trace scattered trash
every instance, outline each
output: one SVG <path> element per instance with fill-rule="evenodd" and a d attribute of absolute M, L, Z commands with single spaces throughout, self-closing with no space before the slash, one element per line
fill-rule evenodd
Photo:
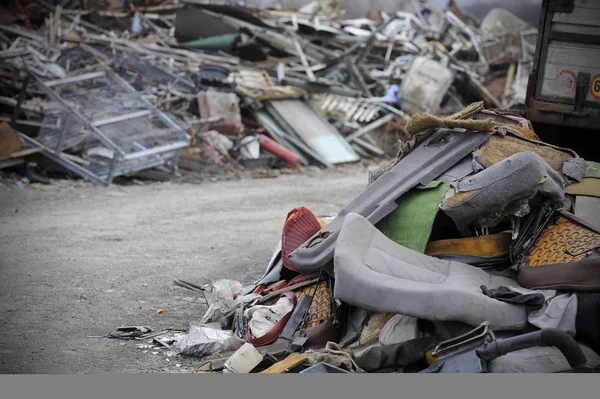
<path fill-rule="evenodd" d="M 138 326 L 129 326 L 127 327 L 120 327 L 113 331 L 106 334 L 105 336 L 109 338 L 128 339 L 135 339 L 140 338 L 149 333 L 153 331 L 150 327 Z"/>
<path fill-rule="evenodd" d="M 226 352 L 230 350 L 230 340 L 233 334 L 229 331 L 220 329 L 217 323 L 209 324 L 200 324 L 192 323 L 189 327 L 187 333 L 181 340 L 178 346 L 179 353 L 185 356 L 202 357 L 221 352 Z"/>
<path fill-rule="evenodd" d="M 227 372 L 234 373 L 248 373 L 254 369 L 263 359 L 263 356 L 252 344 L 246 343 L 239 349 L 225 362 L 224 367 Z"/>

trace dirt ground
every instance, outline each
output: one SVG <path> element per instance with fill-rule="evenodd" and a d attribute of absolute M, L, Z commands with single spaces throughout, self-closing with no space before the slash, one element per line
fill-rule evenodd
<path fill-rule="evenodd" d="M 186 328 L 189 322 L 199 320 L 206 309 L 203 298 L 193 292 L 174 285 L 173 278 L 179 278 L 202 284 L 221 278 L 232 278 L 248 284 L 261 276 L 279 239 L 286 214 L 295 206 L 306 206 L 318 214 L 337 212 L 366 186 L 368 173 L 364 166 L 355 166 L 328 171 L 314 171 L 309 174 L 282 176 L 278 178 L 197 184 L 156 183 L 145 185 L 98 187 L 83 182 L 55 181 L 52 185 L 17 188 L 0 188 L 0 314 L 2 338 L 0 342 L 0 373 L 69 373 L 98 374 L 194 371 L 199 361 L 167 355 L 167 351 L 148 351 L 137 346 L 146 342 L 124 341 L 90 337 L 104 334 L 124 325 L 146 325 L 157 331 L 166 328 Z"/>

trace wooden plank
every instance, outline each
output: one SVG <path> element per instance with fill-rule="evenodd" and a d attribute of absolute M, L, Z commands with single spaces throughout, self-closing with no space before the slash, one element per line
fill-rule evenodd
<path fill-rule="evenodd" d="M 23 157 L 37 153 L 38 153 L 44 150 L 44 148 L 41 148 L 37 147 L 35 148 L 30 148 L 14 152 L 15 153 L 10 154 L 10 158 L 16 158 Z"/>
<path fill-rule="evenodd" d="M 61 155 L 61 156 L 70 160 L 81 165 L 88 166 L 92 165 L 91 164 L 91 162 L 80 157 L 75 155 L 62 152 Z M 42 149 L 41 149 L 39 150 L 44 150 Z"/>
<path fill-rule="evenodd" d="M 23 158 L 17 158 L 19 159 L 14 159 L 0 160 L 0 169 L 2 169 L 18 165 L 25 163 Z"/>
<path fill-rule="evenodd" d="M 276 363 L 260 373 L 268 374 L 279 373 L 284 373 L 295 367 L 300 365 L 304 363 L 307 359 L 306 355 L 296 353 L 292 353 L 282 361 Z"/>

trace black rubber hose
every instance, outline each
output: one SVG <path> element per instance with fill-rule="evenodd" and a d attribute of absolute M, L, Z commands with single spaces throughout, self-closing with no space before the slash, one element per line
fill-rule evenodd
<path fill-rule="evenodd" d="M 541 337 L 540 338 L 542 343 L 547 346 L 553 346 L 559 349 L 568 361 L 571 367 L 575 368 L 583 366 L 587 364 L 587 360 L 579 344 L 570 336 L 562 330 L 551 328 L 546 329 L 542 329 L 540 333 Z"/>
<path fill-rule="evenodd" d="M 490 361 L 508 353 L 536 346 L 553 346 L 560 350 L 567 360 L 573 369 L 587 365 L 587 360 L 581 348 L 573 338 L 563 331 L 555 328 L 548 328 L 506 339 L 500 339 L 486 345 L 477 352 L 480 357 L 485 360 Z"/>

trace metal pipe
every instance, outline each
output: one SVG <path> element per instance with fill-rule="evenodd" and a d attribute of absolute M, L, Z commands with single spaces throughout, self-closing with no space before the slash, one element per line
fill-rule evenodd
<path fill-rule="evenodd" d="M 98 185 L 106 186 L 110 185 L 98 176 L 78 164 L 67 159 L 63 157 L 59 154 L 33 139 L 24 134 L 19 133 L 20 137 L 25 141 L 35 146 L 43 149 L 43 154 L 57 163 L 62 166 L 72 171 L 80 176 L 89 180 Z"/>
<path fill-rule="evenodd" d="M 143 110 L 145 111 L 140 111 L 118 116 L 97 120 L 92 121 L 91 124 L 92 126 L 97 127 L 106 125 L 127 120 L 145 116 L 149 115 L 153 112 L 150 110 Z"/>
<path fill-rule="evenodd" d="M 73 77 L 55 80 L 45 82 L 46 87 L 53 87 L 59 85 L 78 82 L 105 76 L 105 72 L 99 71 L 101 72 L 94 72 L 88 73 Z"/>
<path fill-rule="evenodd" d="M 156 147 L 142 151 L 135 152 L 124 156 L 123 159 L 127 161 L 140 158 L 145 156 L 157 154 L 181 148 L 188 147 L 190 143 L 184 142 L 178 142 L 170 144 Z"/>

